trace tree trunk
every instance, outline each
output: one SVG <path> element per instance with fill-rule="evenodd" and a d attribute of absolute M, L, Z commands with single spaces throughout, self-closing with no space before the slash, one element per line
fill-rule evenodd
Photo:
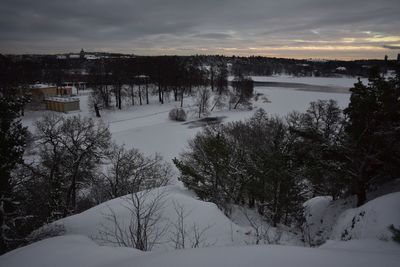
<path fill-rule="evenodd" d="M 219 101 L 215 101 L 214 105 L 213 106 L 210 111 L 212 112 L 216 106 L 218 102 Z"/>
<path fill-rule="evenodd" d="M 69 186 L 67 193 L 66 205 L 64 213 L 64 217 L 68 216 L 68 212 L 71 205 L 74 213 L 76 212 L 76 181 L 79 169 L 81 158 L 82 160 L 82 155 L 81 155 L 75 168 L 72 176 L 70 188 Z"/>
<path fill-rule="evenodd" d="M 180 106 L 182 109 L 183 105 L 184 94 L 184 90 L 182 87 L 181 92 L 181 97 L 180 101 L 181 100 Z"/>
<path fill-rule="evenodd" d="M 174 87 L 173 92 L 174 90 L 174 101 L 178 101 L 178 91 L 177 87 Z"/>
<path fill-rule="evenodd" d="M 254 208 L 255 206 L 255 198 L 254 197 L 250 197 L 249 200 L 249 205 L 248 203 L 249 208 Z"/>
<path fill-rule="evenodd" d="M 131 85 L 131 98 L 132 106 L 134 106 L 134 85 Z"/>
<path fill-rule="evenodd" d="M 211 71 L 211 79 L 210 77 L 211 89 L 213 93 L 214 90 L 214 73 L 215 72 Z"/>
<path fill-rule="evenodd" d="M 139 97 L 139 102 L 141 106 L 142 104 L 142 98 L 141 89 L 140 82 L 138 86 L 140 87 L 138 87 Z"/>
<path fill-rule="evenodd" d="M 366 187 L 364 183 L 359 181 L 357 185 L 357 193 L 356 191 L 357 199 L 357 207 L 359 207 L 364 204 L 365 204 L 366 200 Z"/>
<path fill-rule="evenodd" d="M 109 107 L 109 95 L 108 86 L 106 83 L 106 86 L 105 84 L 103 88 L 103 84 L 102 86 L 102 91 L 101 89 L 102 93 L 103 103 L 106 109 L 107 108 Z M 103 89 L 104 88 L 104 91 Z"/>
<path fill-rule="evenodd" d="M 149 104 L 149 97 L 148 88 L 148 84 L 146 80 L 146 104 Z"/>
<path fill-rule="evenodd" d="M 240 103 L 242 99 L 240 96 L 239 98 L 235 105 L 233 109 L 236 109 L 239 103 Z"/>
<path fill-rule="evenodd" d="M 118 109 L 120 109 L 121 111 L 122 107 L 122 102 L 121 91 L 122 89 L 120 85 L 118 87 Z"/>
<path fill-rule="evenodd" d="M 95 114 L 96 112 L 96 117 L 101 117 L 98 106 L 96 105 L 98 104 L 94 104 Z"/>
<path fill-rule="evenodd" d="M 114 87 L 115 95 L 115 103 L 116 101 L 115 106 L 118 107 L 118 89 L 114 84 L 115 89 Z"/>
<path fill-rule="evenodd" d="M 200 103 L 199 108 L 199 118 L 201 118 L 201 113 L 202 107 Z"/>
<path fill-rule="evenodd" d="M 160 83 L 158 83 L 158 87 L 159 101 L 162 105 L 163 102 L 161 90 L 161 86 Z"/>

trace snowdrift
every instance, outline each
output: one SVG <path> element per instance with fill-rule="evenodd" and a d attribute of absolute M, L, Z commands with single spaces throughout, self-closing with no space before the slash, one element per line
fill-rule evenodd
<path fill-rule="evenodd" d="M 145 253 L 126 248 L 102 247 L 82 236 L 63 236 L 49 239 L 15 250 L 0 257 L 0 267 L 71 267 L 109 267 L 113 266 L 124 267 L 138 266 L 143 267 L 156 267 L 161 266 L 170 267 L 219 267 L 223 266 L 238 267 L 248 266 L 257 267 L 279 266 L 284 267 L 300 266 L 315 267 L 340 267 L 371 267 L 375 266 L 396 267 L 400 259 L 400 249 L 392 253 L 373 253 L 348 249 L 328 248 L 308 248 L 272 245 L 255 246 L 221 247 L 178 250 L 166 253 Z M 386 245 L 396 245 L 388 242 L 376 241 L 382 243 L 389 243 Z M 339 242 L 349 244 L 354 241 Z"/>
<path fill-rule="evenodd" d="M 366 239 L 391 240 L 392 234 L 387 228 L 393 224 L 396 228 L 400 228 L 400 192 L 396 192 L 376 198 L 357 208 L 353 208 L 356 203 L 354 197 L 332 201 L 332 197 L 316 197 L 311 199 L 304 203 L 305 211 L 305 217 L 307 224 L 307 237 L 312 245 L 319 245 L 330 239 L 345 241 L 357 239 Z"/>
<path fill-rule="evenodd" d="M 163 195 L 160 209 L 162 218 L 158 223 L 157 227 L 160 229 L 169 228 L 158 242 L 162 244 L 155 245 L 152 251 L 158 251 L 173 250 L 175 246 L 172 240 L 176 232 L 173 225 L 178 219 L 176 207 L 181 207 L 184 214 L 184 223 L 187 234 L 185 248 L 190 248 L 191 244 L 190 239 L 194 238 L 194 226 L 200 231 L 204 230 L 199 247 L 228 245 L 237 244 L 245 244 L 244 241 L 247 237 L 239 226 L 235 224 L 219 210 L 215 204 L 198 200 L 192 192 L 179 186 L 167 186 L 151 190 L 146 193 L 146 201 L 149 202 L 161 194 Z M 126 198 L 130 196 L 125 196 L 108 201 L 92 208 L 84 212 L 55 222 L 64 226 L 67 235 L 81 235 L 89 237 L 95 240 L 99 245 L 114 245 L 100 239 L 100 232 L 107 228 L 112 228 L 113 224 L 106 218 L 112 211 L 116 216 L 120 224 L 125 226 L 129 225 L 131 218 L 131 213 L 126 207 L 127 203 Z"/>
<path fill-rule="evenodd" d="M 373 239 L 390 240 L 393 234 L 389 231 L 388 227 L 393 224 L 396 228 L 400 228 L 400 191 L 382 196 L 368 202 L 362 206 L 354 209 L 349 209 L 341 214 L 333 228 L 331 238 L 332 239 L 345 241 L 355 239 Z"/>
<path fill-rule="evenodd" d="M 106 266 L 113 266 L 114 263 L 120 260 L 123 261 L 131 258 L 134 256 L 144 254 L 144 252 L 129 248 L 122 248 L 106 247 L 99 246 L 87 237 L 74 235 L 50 238 L 10 252 L 0 257 L 0 267 L 42 267 L 83 266 L 87 267 Z"/>

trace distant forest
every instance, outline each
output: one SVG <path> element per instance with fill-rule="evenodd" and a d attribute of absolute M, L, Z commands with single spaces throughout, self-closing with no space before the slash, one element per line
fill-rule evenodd
<path fill-rule="evenodd" d="M 366 60 L 344 61 L 332 60 L 328 61 L 320 60 L 302 60 L 253 56 L 247 57 L 205 56 L 201 55 L 189 56 L 136 56 L 132 55 L 86 52 L 82 51 L 77 54 L 53 55 L 0 55 L 0 69 L 2 78 L 28 83 L 40 82 L 57 84 L 66 81 L 92 82 L 95 75 L 116 73 L 122 67 L 127 79 L 138 75 L 148 75 L 153 81 L 163 79 L 163 80 L 172 79 L 183 69 L 201 69 L 210 72 L 217 68 L 224 67 L 229 75 L 258 76 L 280 75 L 328 77 L 344 76 L 353 76 L 368 77 L 371 67 L 378 67 L 382 73 L 394 68 L 399 63 L 395 60 Z"/>

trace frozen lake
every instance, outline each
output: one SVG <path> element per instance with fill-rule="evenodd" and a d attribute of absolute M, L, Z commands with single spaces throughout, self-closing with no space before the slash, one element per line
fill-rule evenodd
<path fill-rule="evenodd" d="M 263 94 L 271 103 L 263 103 L 263 100 L 261 99 L 254 103 L 254 107 L 262 108 L 266 110 L 269 114 L 275 114 L 283 116 L 294 110 L 301 112 L 305 112 L 311 101 L 333 99 L 337 101 L 339 106 L 343 108 L 347 107 L 350 99 L 350 93 L 338 93 L 309 91 L 297 90 L 293 88 L 271 87 L 255 87 L 255 92 Z"/>

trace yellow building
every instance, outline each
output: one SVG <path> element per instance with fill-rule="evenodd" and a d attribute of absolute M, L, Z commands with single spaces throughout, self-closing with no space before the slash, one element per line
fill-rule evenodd
<path fill-rule="evenodd" d="M 42 100 L 47 97 L 62 96 L 71 96 L 72 94 L 72 87 L 66 87 L 46 86 L 37 86 L 39 87 L 35 87 L 31 88 L 30 92 L 32 96 L 32 99 L 42 99 Z"/>
<path fill-rule="evenodd" d="M 67 113 L 72 111 L 76 111 L 80 110 L 79 99 L 80 98 L 66 97 L 47 97 L 45 100 L 46 105 L 46 109 L 59 112 L 63 112 Z"/>
<path fill-rule="evenodd" d="M 30 88 L 30 92 L 31 100 L 27 107 L 34 110 L 48 109 L 57 111 L 60 110 L 67 112 L 71 110 L 79 110 L 79 99 L 75 98 L 71 99 L 72 91 L 72 87 L 67 87 L 65 86 L 61 87 L 51 86 L 43 84 L 36 84 Z M 55 104 L 49 104 L 49 102 L 59 103 L 63 104 L 57 104 L 60 108 L 56 108 Z M 65 99 L 63 100 L 56 100 L 58 99 Z"/>

